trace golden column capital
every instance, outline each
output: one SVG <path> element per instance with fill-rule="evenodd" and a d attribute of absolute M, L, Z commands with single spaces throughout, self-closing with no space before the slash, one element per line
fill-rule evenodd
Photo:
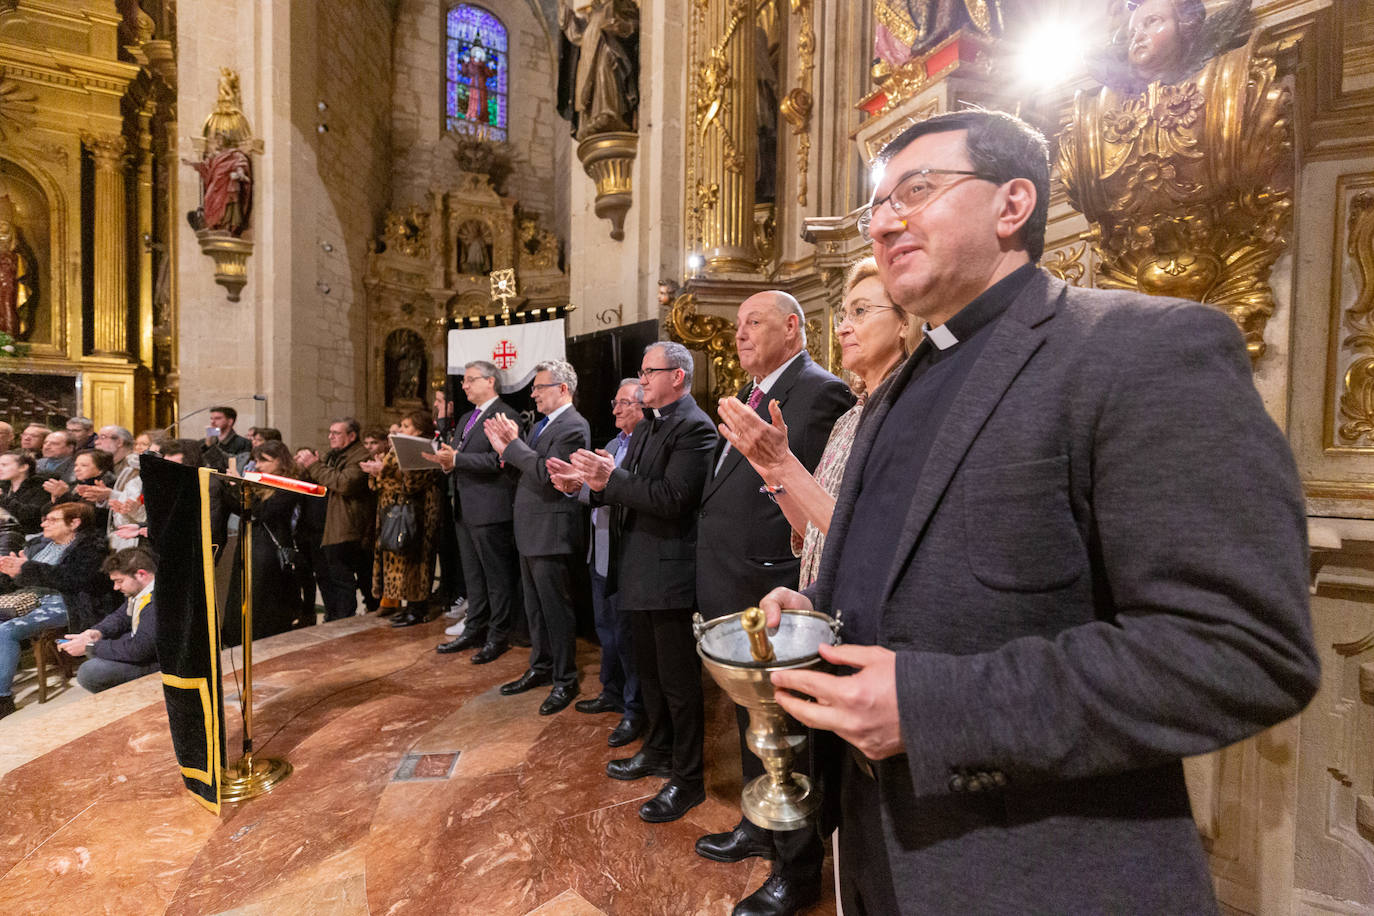
<path fill-rule="evenodd" d="M 99 134 L 91 132 L 83 132 L 81 136 L 82 142 L 91 152 L 97 171 L 119 171 L 126 165 L 128 144 L 125 137 L 118 133 Z"/>

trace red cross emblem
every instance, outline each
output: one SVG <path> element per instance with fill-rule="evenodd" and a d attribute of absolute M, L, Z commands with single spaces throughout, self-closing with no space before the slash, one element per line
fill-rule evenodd
<path fill-rule="evenodd" d="M 505 370 L 511 367 L 517 359 L 517 351 L 510 341 L 506 340 L 501 340 L 492 353 L 492 360 L 501 370 Z"/>

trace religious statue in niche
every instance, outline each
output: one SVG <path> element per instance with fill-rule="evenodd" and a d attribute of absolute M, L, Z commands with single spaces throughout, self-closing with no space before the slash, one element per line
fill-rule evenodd
<path fill-rule="evenodd" d="M 492 61 L 488 59 L 488 52 L 479 39 L 471 45 L 467 56 L 460 65 L 459 72 L 470 80 L 468 84 L 465 117 L 471 122 L 496 124 L 496 118 L 488 113 L 489 80 L 496 76 L 499 71 Z"/>
<path fill-rule="evenodd" d="M 1126 5 L 1131 14 L 1126 29 L 1092 65 L 1106 85 L 1096 93 L 1080 92 L 1075 98 L 1072 121 L 1059 139 L 1059 166 L 1072 205 L 1087 217 L 1097 261 L 1097 285 L 1197 300 L 1225 310 L 1240 327 L 1253 360 L 1264 354 L 1263 328 L 1275 308 L 1269 272 L 1285 248 L 1292 204 L 1291 95 L 1278 76 L 1276 61 L 1258 52 L 1259 37 L 1246 28 L 1249 0 L 1233 0 L 1209 16 L 1201 0 L 1143 0 Z"/>
<path fill-rule="evenodd" d="M 600 133 L 635 130 L 638 101 L 638 44 L 639 10 L 633 0 L 596 0 L 575 10 L 567 0 L 560 0 L 560 26 L 563 36 L 560 46 L 559 114 L 572 122 L 573 135 L 580 140 Z"/>
<path fill-rule="evenodd" d="M 498 195 L 505 196 L 506 192 L 505 183 L 514 169 L 508 145 L 459 134 L 457 140 L 454 155 L 460 169 L 467 172 L 487 176 L 488 184 Z"/>
<path fill-rule="evenodd" d="M 32 314 L 37 304 L 34 260 L 23 244 L 17 220 L 17 211 L 9 195 L 0 196 L 0 330 L 15 340 L 27 340 L 32 331 Z"/>
<path fill-rule="evenodd" d="M 424 386 L 428 375 L 428 362 L 423 341 L 417 333 L 408 329 L 398 329 L 388 335 L 385 345 L 384 388 L 385 406 L 390 407 L 398 406 L 403 402 L 424 400 L 425 394 Z"/>
<path fill-rule="evenodd" d="M 466 275 L 484 276 L 490 273 L 493 268 L 492 233 L 490 229 L 483 221 L 473 219 L 460 224 L 457 232 L 458 246 L 458 265 L 460 272 Z"/>

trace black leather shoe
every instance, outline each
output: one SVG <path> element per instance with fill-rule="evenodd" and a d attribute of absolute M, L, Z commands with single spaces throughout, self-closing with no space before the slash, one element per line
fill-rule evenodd
<path fill-rule="evenodd" d="M 577 712 L 589 714 L 600 714 L 610 712 L 622 712 L 621 705 L 603 693 L 592 699 L 579 701 L 574 705 Z"/>
<path fill-rule="evenodd" d="M 439 644 L 436 648 L 436 652 L 443 654 L 455 653 L 483 645 L 485 641 L 485 631 L 469 632 L 465 630 L 462 634 L 452 640 Z"/>
<path fill-rule="evenodd" d="M 608 738 L 607 742 L 609 747 L 620 747 L 628 744 L 639 738 L 644 730 L 644 718 L 640 716 L 625 715 Z"/>
<path fill-rule="evenodd" d="M 552 673 L 540 673 L 528 668 L 525 673 L 515 681 L 502 685 L 499 691 L 501 695 L 509 696 L 518 694 L 540 686 L 552 684 Z"/>
<path fill-rule="evenodd" d="M 738 862 L 751 857 L 760 857 L 768 859 L 773 858 L 773 846 L 771 842 L 756 836 L 740 824 L 733 829 L 722 833 L 708 834 L 697 839 L 695 846 L 697 854 L 714 861 L 730 863 Z"/>
<path fill-rule="evenodd" d="M 680 819 L 688 810 L 706 800 L 704 788 L 686 789 L 670 781 L 656 796 L 640 806 L 639 813 L 642 820 L 652 823 L 662 823 Z"/>
<path fill-rule="evenodd" d="M 472 656 L 471 663 L 476 664 L 486 664 L 498 658 L 508 650 L 508 645 L 503 641 L 501 642 L 488 642 Z"/>
<path fill-rule="evenodd" d="M 555 714 L 567 708 L 580 691 L 576 684 L 554 687 L 547 699 L 542 703 L 538 711 L 540 715 L 546 716 Z"/>
<path fill-rule="evenodd" d="M 820 901 L 821 891 L 819 876 L 807 881 L 786 878 L 771 872 L 762 886 L 735 906 L 731 916 L 790 916 Z"/>
<path fill-rule="evenodd" d="M 607 763 L 606 769 L 607 775 L 613 778 L 626 781 L 635 780 L 648 776 L 654 776 L 666 778 L 671 776 L 671 763 L 666 757 L 662 758 L 648 754 L 643 749 L 630 757 L 612 760 Z"/>
<path fill-rule="evenodd" d="M 416 608 L 412 606 L 407 606 L 403 611 L 392 619 L 391 628 L 400 628 L 418 625 L 426 622 L 426 613 L 424 607 Z"/>

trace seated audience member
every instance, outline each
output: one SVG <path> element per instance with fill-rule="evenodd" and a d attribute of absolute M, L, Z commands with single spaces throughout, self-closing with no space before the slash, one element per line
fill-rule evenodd
<path fill-rule="evenodd" d="M 110 592 L 108 581 L 100 571 L 105 552 L 105 538 L 93 528 L 94 512 L 89 503 L 71 502 L 52 506 L 42 520 L 43 536 L 30 544 L 22 555 L 12 554 L 0 558 L 0 594 L 9 594 L 28 589 L 42 589 L 37 595 L 37 606 L 23 615 L 0 622 L 0 718 L 14 711 L 12 684 L 20 656 L 20 642 L 50 628 L 87 629 L 104 616 L 108 607 Z"/>
<path fill-rule="evenodd" d="M 51 506 L 51 495 L 43 488 L 43 478 L 36 476 L 36 462 L 25 450 L 15 450 L 0 455 L 0 507 L 10 514 L 26 537 L 39 534 L 43 513 Z"/>
<path fill-rule="evenodd" d="M 78 683 L 86 690 L 96 693 L 158 671 L 159 667 L 156 650 L 156 612 L 153 595 L 156 560 L 151 551 L 143 547 L 124 548 L 106 559 L 102 567 L 116 590 L 128 600 L 91 628 L 76 634 L 68 634 L 60 650 L 75 657 L 87 656 L 77 673 Z"/>
<path fill-rule="evenodd" d="M 119 426 L 108 426 L 100 429 L 97 435 L 97 449 L 110 455 L 113 460 L 114 483 L 108 488 L 91 487 L 86 492 L 95 496 L 98 507 L 103 501 L 110 512 L 106 528 L 111 550 L 117 550 L 136 546 L 137 540 L 120 537 L 116 532 L 118 528 L 131 524 L 142 526 L 147 519 L 142 500 L 142 484 L 139 472 L 138 456 L 135 450 L 135 438 L 129 430 Z"/>
<path fill-rule="evenodd" d="M 410 555 L 384 551 L 379 543 L 374 553 L 372 592 L 385 605 L 395 606 L 404 600 L 405 607 L 392 623 L 392 627 L 405 627 L 427 622 L 439 533 L 441 473 L 437 470 L 400 471 L 394 452 L 388 451 L 385 456 L 362 462 L 361 467 L 370 477 L 370 485 L 377 493 L 376 530 L 380 536 L 387 513 L 394 506 L 411 505 L 417 529 L 417 542 Z M 429 437 L 434 433 L 433 421 L 428 413 L 418 411 L 406 415 L 400 423 L 403 435 Z"/>
<path fill-rule="evenodd" d="M 24 428 L 20 435 L 20 448 L 29 453 L 36 461 L 43 457 L 42 447 L 46 438 L 51 432 L 48 428 L 39 424 L 30 424 Z"/>
<path fill-rule="evenodd" d="M 73 417 L 66 421 L 65 428 L 69 438 L 73 444 L 74 449 L 78 451 L 95 447 L 95 437 L 94 423 L 90 418 L 82 417 Z"/>
<path fill-rule="evenodd" d="M 151 449 L 156 442 L 165 437 L 165 431 L 160 429 L 149 429 L 141 432 L 135 437 L 134 444 L 134 453 L 141 454 Z"/>
<path fill-rule="evenodd" d="M 73 467 L 74 483 L 69 487 L 64 481 L 56 479 L 45 481 L 43 487 L 51 494 L 53 503 L 81 500 L 93 506 L 95 513 L 95 526 L 102 532 L 106 531 L 109 517 L 108 505 L 103 505 L 103 496 L 109 493 L 114 482 L 112 455 L 93 449 L 80 451 L 75 457 Z"/>
<path fill-rule="evenodd" d="M 72 467 L 75 449 L 69 436 L 65 431 L 58 430 L 47 434 L 42 443 L 41 450 L 42 457 L 37 460 L 37 472 L 58 478 L 69 484 L 73 482 Z"/>
<path fill-rule="evenodd" d="M 0 453 L 7 452 L 13 448 L 14 440 L 15 436 L 13 427 L 9 422 L 0 421 Z"/>

